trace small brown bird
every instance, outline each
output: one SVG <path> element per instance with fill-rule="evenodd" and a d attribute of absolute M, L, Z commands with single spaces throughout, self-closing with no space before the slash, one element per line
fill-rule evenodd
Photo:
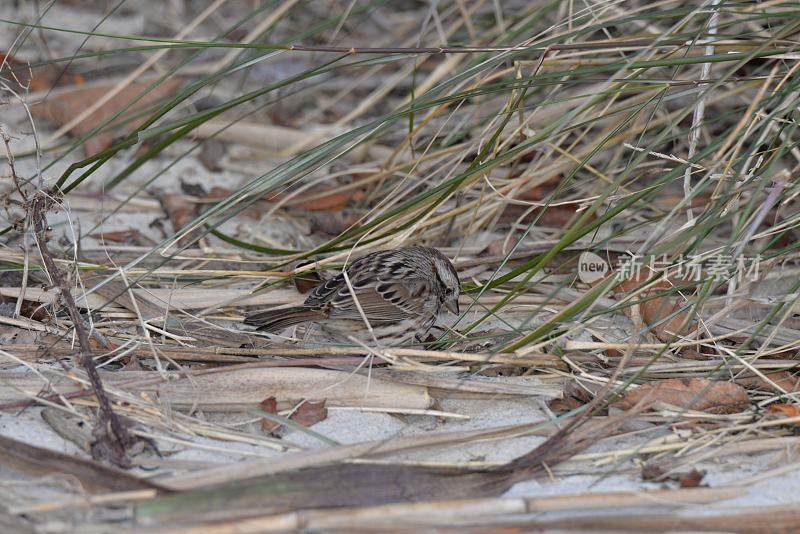
<path fill-rule="evenodd" d="M 350 286 L 342 273 L 315 287 L 302 305 L 268 310 L 254 313 L 245 318 L 245 324 L 257 326 L 259 331 L 276 332 L 287 327 L 303 323 L 316 323 L 327 334 L 339 339 L 346 339 L 350 336 L 369 342 L 374 338 L 380 341 L 396 343 L 414 338 L 421 340 L 434 324 L 443 308 L 458 315 L 459 280 L 456 270 L 448 258 L 434 248 L 415 246 L 371 253 L 352 262 L 345 270 Z M 367 327 L 359 307 L 369 323 L 372 333 Z"/>

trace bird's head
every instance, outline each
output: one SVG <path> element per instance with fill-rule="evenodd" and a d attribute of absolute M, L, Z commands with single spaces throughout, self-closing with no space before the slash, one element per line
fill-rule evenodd
<path fill-rule="evenodd" d="M 459 315 L 459 307 L 458 303 L 460 288 L 460 284 L 457 272 L 451 261 L 437 250 L 433 257 L 433 265 L 439 289 L 439 294 L 442 300 L 442 305 L 448 310 L 454 314 Z"/>

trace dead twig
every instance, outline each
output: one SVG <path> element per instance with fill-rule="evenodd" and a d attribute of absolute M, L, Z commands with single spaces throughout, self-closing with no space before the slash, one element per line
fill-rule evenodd
<path fill-rule="evenodd" d="M 89 340 L 89 335 L 71 293 L 64 274 L 57 266 L 48 246 L 46 214 L 53 201 L 54 196 L 51 192 L 39 191 L 34 197 L 30 205 L 30 212 L 35 235 L 43 262 L 54 284 L 58 289 L 74 325 L 80 349 L 79 362 L 86 372 L 90 381 L 99 405 L 98 422 L 94 432 L 95 441 L 92 445 L 92 454 L 95 459 L 102 459 L 122 467 L 130 467 L 130 461 L 127 455 L 127 450 L 136 440 L 128 431 L 113 410 L 96 368 Z"/>

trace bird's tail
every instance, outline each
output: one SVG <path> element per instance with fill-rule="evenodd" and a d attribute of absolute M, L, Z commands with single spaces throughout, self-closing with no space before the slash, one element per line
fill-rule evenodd
<path fill-rule="evenodd" d="M 304 306 L 298 306 L 289 308 L 280 308 L 257 312 L 246 316 L 244 324 L 256 326 L 259 331 L 276 332 L 288 327 L 296 325 L 301 323 L 321 320 L 325 318 L 323 311 L 316 307 Z"/>

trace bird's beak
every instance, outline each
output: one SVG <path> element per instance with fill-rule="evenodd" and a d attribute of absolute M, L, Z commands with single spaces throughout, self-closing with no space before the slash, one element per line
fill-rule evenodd
<path fill-rule="evenodd" d="M 447 309 L 447 310 L 456 315 L 460 315 L 459 308 L 458 300 L 456 299 L 448 299 L 444 304 Z"/>

